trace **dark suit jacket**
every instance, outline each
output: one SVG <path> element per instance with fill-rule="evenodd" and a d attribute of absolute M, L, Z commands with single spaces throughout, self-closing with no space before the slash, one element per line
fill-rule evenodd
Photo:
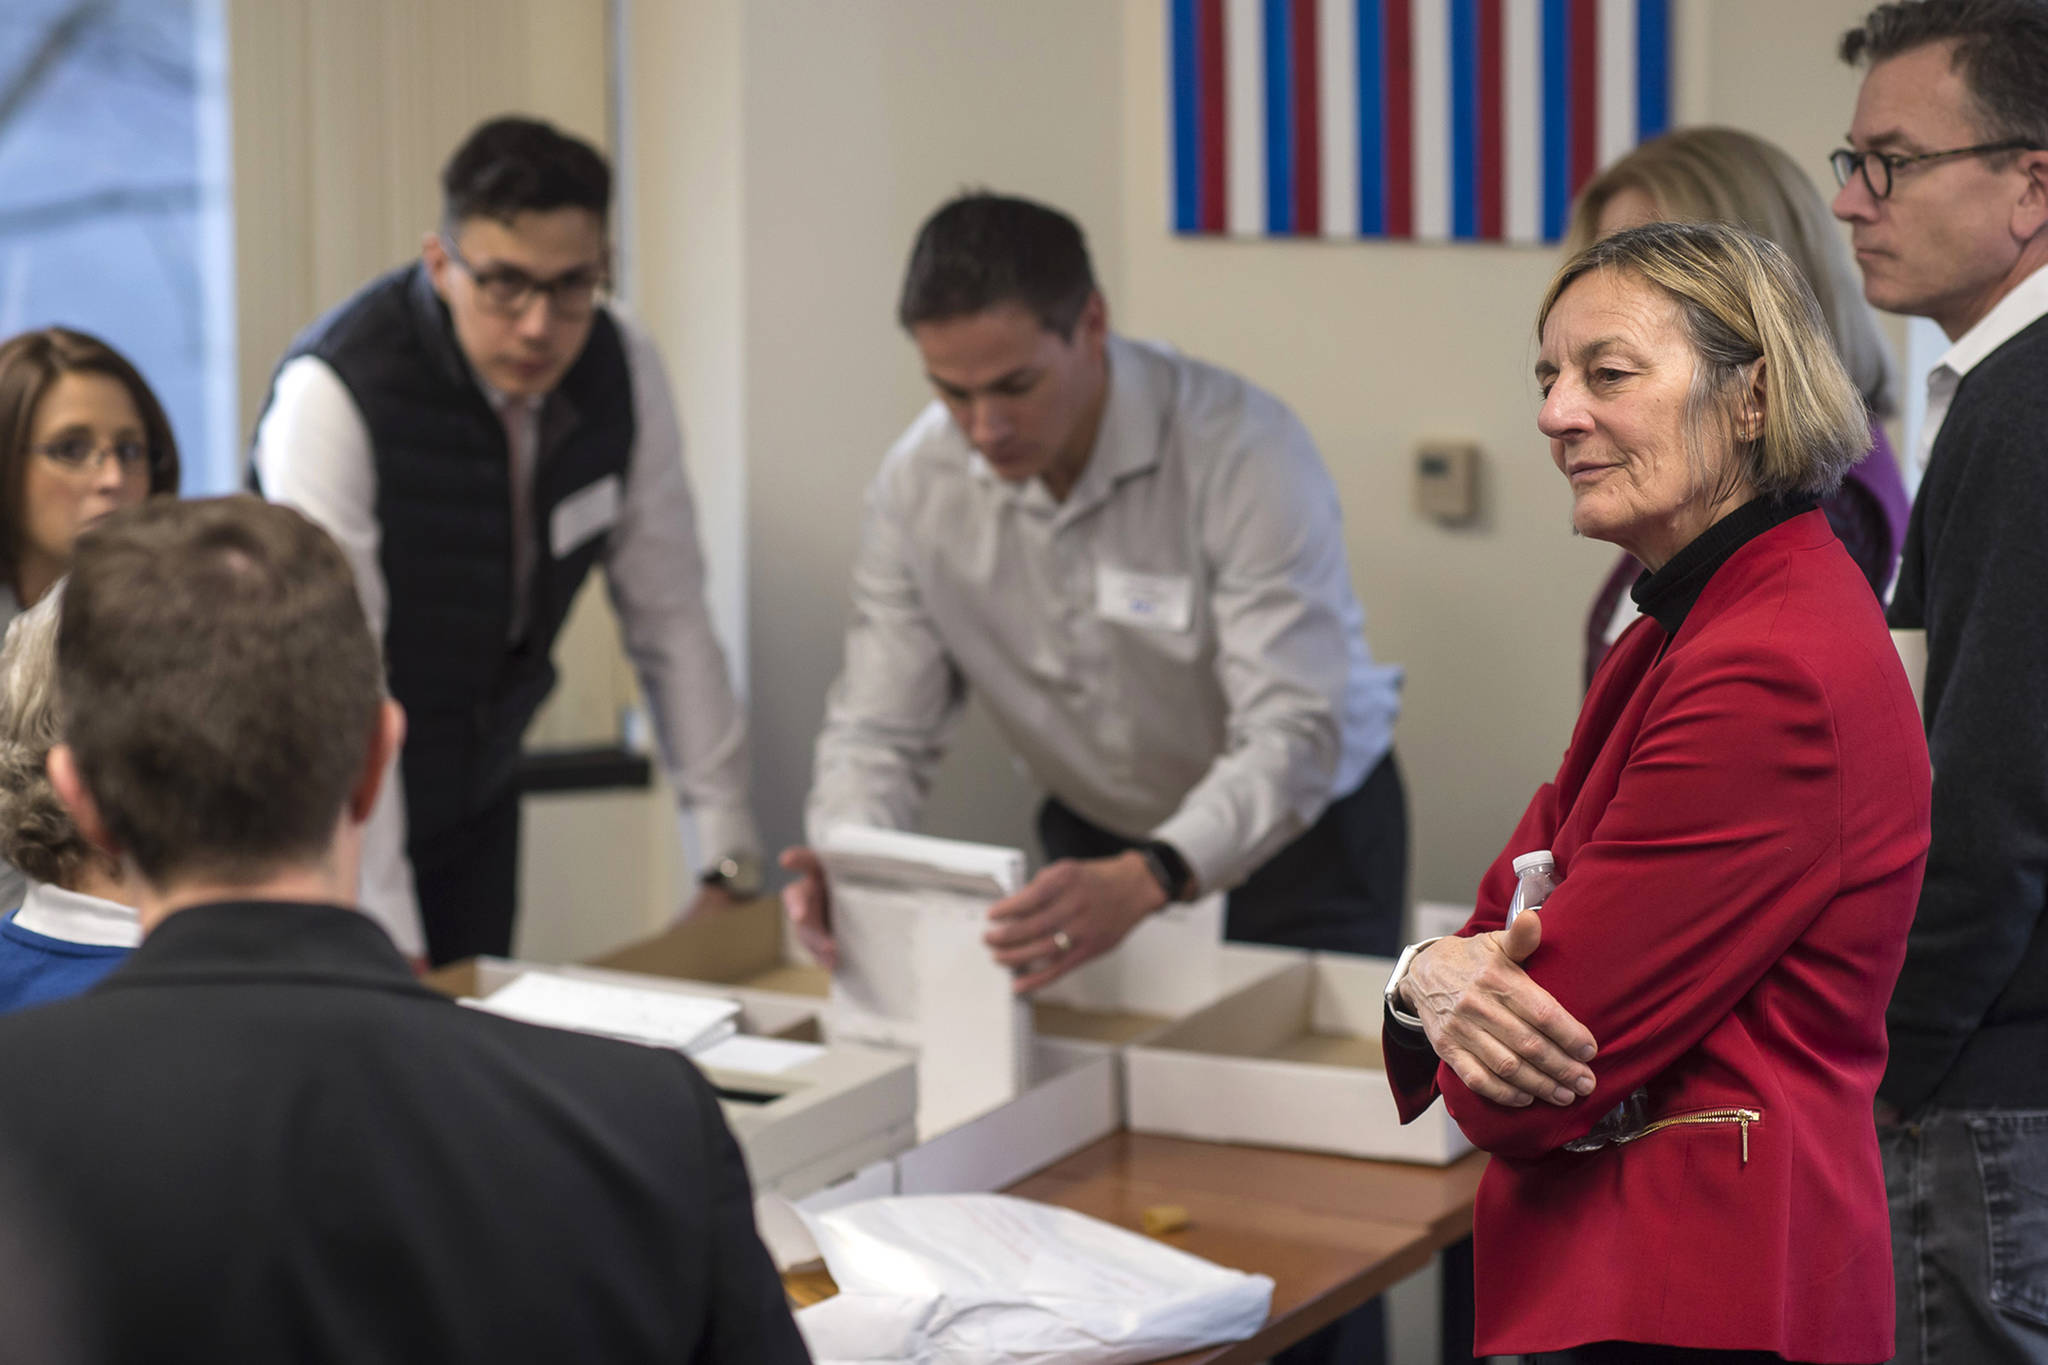
<path fill-rule="evenodd" d="M 1873 593 L 1817 510 L 1755 535 L 1715 570 L 1674 636 L 1646 617 L 1629 627 L 1598 674 L 1556 778 L 1541 788 L 1481 887 L 1466 935 L 1503 927 L 1516 853 L 1550 848 L 1562 878 L 1541 910 L 1542 935 L 1528 974 L 1595 1035 L 1597 1090 L 1574 1105 L 1509 1108 L 1478 1097 L 1430 1052 L 1388 1045 L 1386 1062 L 1404 1120 L 1439 1095 L 1470 1140 L 1493 1154 L 1475 1205 L 1477 1354 L 1554 1351 L 1598 1340 L 1779 1353 L 1798 1362 L 1877 1362 L 1893 1354 L 1893 1277 L 1885 1186 L 1871 1110 L 1886 1054 L 1884 1008 L 1902 961 L 1928 842 L 1929 772 L 1914 702 Z M 1582 1152 L 1566 1149 L 1640 1086 L 1653 1124 L 1636 1141 Z"/>
<path fill-rule="evenodd" d="M 808 1360 L 753 1224 L 747 1175 L 708 1084 L 681 1055 L 529 1026 L 460 1007 L 415 982 L 381 930 L 353 910 L 298 904 L 237 903 L 194 907 L 165 920 L 123 966 L 85 996 L 0 1020 L 0 1139 L 71 1243 L 88 1308 L 105 1329 L 106 1356 L 122 1361 L 767 1362 Z"/>

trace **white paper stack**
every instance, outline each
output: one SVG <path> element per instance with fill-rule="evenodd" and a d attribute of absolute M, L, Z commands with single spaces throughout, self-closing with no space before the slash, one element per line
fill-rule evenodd
<path fill-rule="evenodd" d="M 464 1000 L 462 1004 L 525 1022 L 691 1053 L 699 1052 L 732 1037 L 737 1032 L 738 1002 L 711 997 L 578 979 L 544 971 L 527 971 L 483 1000 Z"/>
<path fill-rule="evenodd" d="M 988 906 L 1022 888 L 1027 863 L 1020 850 L 842 824 L 828 831 L 818 850 L 830 885 L 840 965 L 834 976 L 830 1022 L 837 1035 L 915 1048 L 919 1055 L 919 1133 L 926 1136 L 946 1130 L 1018 1095 L 1029 1082 L 1031 1019 L 1028 1003 L 1013 995 L 1011 973 L 995 961 L 984 941 Z"/>

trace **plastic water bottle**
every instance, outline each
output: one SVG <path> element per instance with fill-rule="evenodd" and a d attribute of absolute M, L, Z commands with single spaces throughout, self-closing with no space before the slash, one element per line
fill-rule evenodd
<path fill-rule="evenodd" d="M 1518 879 L 1506 917 L 1506 925 L 1511 927 L 1521 912 L 1538 908 L 1558 886 L 1552 851 L 1537 850 L 1517 856 L 1512 865 Z"/>

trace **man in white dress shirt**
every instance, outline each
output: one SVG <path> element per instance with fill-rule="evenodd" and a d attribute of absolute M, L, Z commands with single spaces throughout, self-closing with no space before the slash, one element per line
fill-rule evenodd
<path fill-rule="evenodd" d="M 351 559 L 368 617 L 383 643 L 392 692 L 409 713 L 409 742 L 366 835 L 362 900 L 405 950 L 437 963 L 510 949 L 516 903 L 519 749 L 526 726 L 553 685 L 552 644 L 589 568 L 600 563 L 670 776 L 710 870 L 697 904 L 757 893 L 761 860 L 748 798 L 744 721 L 704 604 L 702 566 L 671 396 L 653 345 L 605 305 L 610 168 L 591 146 L 534 120 L 503 118 L 476 128 L 443 169 L 444 221 L 424 239 L 420 259 L 372 282 L 293 341 L 255 436 L 253 475 L 266 497 L 298 507 L 331 532 Z"/>
<path fill-rule="evenodd" d="M 843 671 L 831 693 L 806 817 L 812 839 L 839 820 L 902 828 L 914 824 L 950 725 L 972 687 L 1047 794 L 1038 828 L 1050 864 L 1019 894 L 993 907 L 988 943 L 1028 992 L 1115 946 L 1144 916 L 1171 901 L 1227 891 L 1230 938 L 1383 953 L 1397 947 L 1405 884 L 1405 806 L 1390 748 L 1401 670 L 1372 661 L 1344 547 L 1335 490 L 1304 427 L 1281 402 L 1226 371 L 1112 334 L 1078 226 L 1060 212 L 1026 200 L 972 193 L 940 207 L 919 232 L 898 311 L 938 395 L 887 455 L 869 493 Z M 800 875 L 784 897 L 805 941 L 830 960 L 829 907 L 812 851 L 796 848 L 782 862 Z"/>

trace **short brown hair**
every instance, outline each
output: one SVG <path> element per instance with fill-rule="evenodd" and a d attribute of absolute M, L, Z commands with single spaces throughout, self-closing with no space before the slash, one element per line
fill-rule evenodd
<path fill-rule="evenodd" d="M 61 579 L 36 605 L 11 622 L 0 650 L 0 854 L 31 879 L 72 889 L 86 867 L 109 864 L 105 855 L 88 843 L 55 792 L 45 768 L 48 751 L 61 739 L 56 688 L 56 642 L 64 583 Z"/>
<path fill-rule="evenodd" d="M 59 377 L 68 373 L 98 373 L 114 379 L 126 389 L 141 418 L 149 448 L 150 494 L 176 493 L 179 482 L 179 458 L 175 439 L 163 407 L 135 367 L 110 345 L 91 335 L 61 327 L 50 327 L 17 334 L 0 345 L 0 582 L 16 582 L 25 493 L 26 469 L 38 406 Z"/>
<path fill-rule="evenodd" d="M 186 502 L 158 498 L 110 515 L 80 537 L 61 615 L 57 664 L 62 730 L 107 828 L 147 881 L 157 885 L 197 874 L 244 882 L 320 859 L 366 760 L 383 692 L 380 663 L 347 562 L 331 537 L 298 512 L 246 496 Z"/>
<path fill-rule="evenodd" d="M 1028 199 L 972 190 L 944 203 L 926 219 L 915 239 L 899 299 L 898 322 L 906 331 L 924 323 L 948 321 L 1012 303 L 1025 307 L 1044 329 L 1068 341 L 1097 286 L 1082 231 L 1073 219 L 1056 209 Z"/>
<path fill-rule="evenodd" d="M 1572 258 L 1556 275 L 1540 306 L 1536 327 L 1539 338 L 1553 308 L 1571 285 L 1590 272 L 1609 271 L 1644 282 L 1675 301 L 1696 364 L 1686 416 L 1696 486 L 1705 493 L 1732 474 L 1766 497 L 1830 494 L 1869 445 L 1869 430 L 1863 404 L 1829 341 L 1825 321 L 1808 285 L 1781 248 L 1754 234 L 1728 224 L 1661 222 L 1633 228 L 1602 239 Z M 1749 366 L 1764 361 L 1765 401 L 1762 428 L 1752 440 L 1740 438 L 1738 415 L 1749 387 Z M 1735 466 L 1716 471 L 1707 438 L 1721 438 L 1734 448 Z"/>
<path fill-rule="evenodd" d="M 1630 188 L 1650 198 L 1662 218 L 1678 221 L 1730 222 L 1773 242 L 1787 253 L 1812 288 L 1844 365 L 1873 416 L 1889 416 L 1896 410 L 1894 366 L 1874 313 L 1863 297 L 1861 278 L 1826 203 L 1806 173 L 1780 148 L 1747 132 L 1725 127 L 1692 127 L 1669 132 L 1640 145 L 1600 172 L 1579 191 L 1565 245 L 1568 256 L 1593 244 L 1599 219 L 1611 200 Z"/>
<path fill-rule="evenodd" d="M 1952 42 L 1951 61 L 1975 104 L 1980 135 L 1987 141 L 2020 141 L 2048 151 L 2048 2 L 2031 0 L 1907 0 L 1875 6 L 1861 25 L 1844 33 L 1838 50 L 1844 63 L 1873 65 L 1929 44 Z"/>

